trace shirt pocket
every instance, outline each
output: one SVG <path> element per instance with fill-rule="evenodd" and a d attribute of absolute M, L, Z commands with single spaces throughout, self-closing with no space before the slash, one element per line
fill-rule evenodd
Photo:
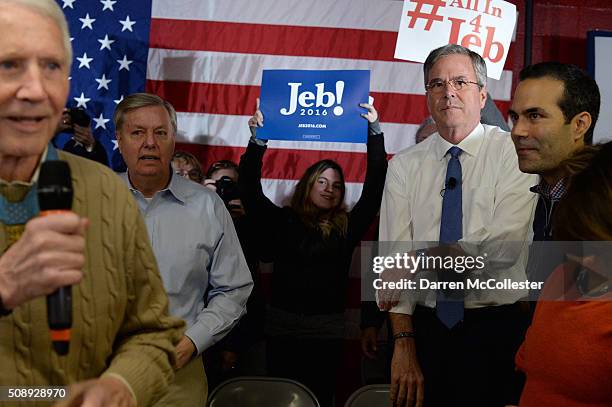
<path fill-rule="evenodd" d="M 166 285 L 168 294 L 174 296 L 183 294 L 188 295 L 189 291 L 200 289 L 206 284 L 207 278 L 206 268 L 207 268 L 208 257 L 206 248 L 202 245 L 195 242 L 190 242 L 177 248 L 171 253 L 166 253 L 172 260 L 168 266 L 169 272 L 166 278 Z"/>

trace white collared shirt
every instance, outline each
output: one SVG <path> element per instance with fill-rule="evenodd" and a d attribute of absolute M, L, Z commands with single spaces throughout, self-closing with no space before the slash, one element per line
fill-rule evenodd
<path fill-rule="evenodd" d="M 458 242 L 467 253 L 488 253 L 487 270 L 499 277 L 506 277 L 516 281 L 525 280 L 525 270 L 530 227 L 537 197 L 529 189 L 537 180 L 537 176 L 522 173 L 519 169 L 516 153 L 509 133 L 496 127 L 480 124 L 456 146 L 464 151 L 459 157 L 462 169 L 462 182 L 463 238 Z M 439 238 L 442 204 L 441 192 L 444 188 L 447 165 L 450 158 L 446 153 L 453 145 L 436 133 L 426 140 L 395 155 L 389 164 L 381 209 L 379 241 L 384 242 L 411 242 L 411 250 L 423 247 L 422 242 L 437 242 Z M 488 290 L 483 294 L 468 293 L 464 303 L 467 308 L 513 303 L 526 295 L 527 290 Z M 402 295 L 400 302 L 391 312 L 411 314 L 417 302 L 406 289 Z M 421 304 L 431 307 L 435 306 L 436 293 L 432 290 Z"/>

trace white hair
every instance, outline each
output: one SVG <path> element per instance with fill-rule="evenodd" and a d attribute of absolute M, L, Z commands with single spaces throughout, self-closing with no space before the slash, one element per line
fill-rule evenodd
<path fill-rule="evenodd" d="M 51 18 L 59 28 L 63 38 L 64 47 L 66 52 L 67 64 L 69 69 L 72 62 L 72 48 L 68 26 L 64 13 L 58 4 L 53 0 L 0 0 L 0 5 L 5 4 L 12 4 L 21 5 L 30 9 L 44 16 Z"/>

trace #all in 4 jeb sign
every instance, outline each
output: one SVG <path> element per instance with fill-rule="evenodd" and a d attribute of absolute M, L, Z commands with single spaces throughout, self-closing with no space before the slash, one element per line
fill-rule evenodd
<path fill-rule="evenodd" d="M 260 108 L 264 116 L 264 126 L 257 130 L 257 137 L 263 139 L 365 143 L 367 139 L 367 121 L 359 115 L 367 111 L 357 105 L 368 102 L 370 72 L 365 70 L 330 71 L 281 70 L 263 70 Z"/>
<path fill-rule="evenodd" d="M 395 52 L 395 58 L 419 62 L 424 62 L 431 51 L 446 44 L 456 44 L 461 45 L 481 55 L 486 62 L 488 76 L 494 79 L 500 78 L 509 49 L 516 20 L 516 5 L 500 0 L 405 0 L 402 13 Z"/>

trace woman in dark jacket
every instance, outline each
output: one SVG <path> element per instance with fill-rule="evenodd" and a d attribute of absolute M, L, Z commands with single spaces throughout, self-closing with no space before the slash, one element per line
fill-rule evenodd
<path fill-rule="evenodd" d="M 253 135 L 245 153 L 241 158 L 239 183 L 246 213 L 260 221 L 261 239 L 265 240 L 263 257 L 273 262 L 271 307 L 268 313 L 266 328 L 268 347 L 268 372 L 271 376 L 286 377 L 302 382 L 314 392 L 323 406 L 331 405 L 337 371 L 342 357 L 344 329 L 344 314 L 349 270 L 353 251 L 379 210 L 382 196 L 387 166 L 384 138 L 378 121 L 378 114 L 372 105 L 362 104 L 368 110 L 362 116 L 368 120 L 367 169 L 361 197 L 350 212 L 345 209 L 344 199 L 346 187 L 342 168 L 332 160 L 322 160 L 309 167 L 297 184 L 290 206 L 279 208 L 264 195 L 261 184 L 262 159 L 266 150 L 265 142 L 255 138 L 255 128 L 263 126 L 263 117 L 259 109 L 249 122 Z"/>

